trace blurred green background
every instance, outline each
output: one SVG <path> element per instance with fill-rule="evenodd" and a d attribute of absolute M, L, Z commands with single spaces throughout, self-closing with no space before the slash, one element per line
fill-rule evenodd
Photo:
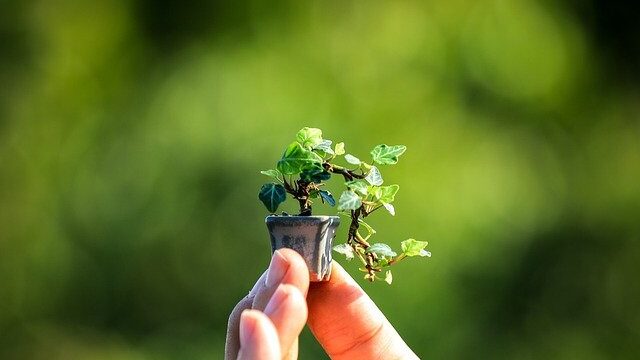
<path fill-rule="evenodd" d="M 640 28 L 637 14 L 616 1 L 454 0 L 412 1 L 271 1 L 203 2 L 170 0 L 0 1 L 0 359 L 222 359 L 227 314 L 269 263 L 269 242 L 257 189 L 267 180 L 258 171 L 272 167 L 301 126 L 322 127 L 326 138 L 347 143 L 347 152 L 364 157 L 376 143 L 407 144 L 408 150 L 396 167 L 383 169 L 386 181 L 400 184 L 395 219 L 381 213 L 371 217 L 379 240 L 397 245 L 408 236 L 429 241 L 433 257 L 427 261 L 409 261 L 396 268 L 394 285 L 362 284 L 416 352 L 425 359 L 637 359 L 640 355 L 640 90 Z M 327 358 L 307 331 L 300 346 L 302 359 Z M 345 265 L 357 276 L 354 263 Z"/>

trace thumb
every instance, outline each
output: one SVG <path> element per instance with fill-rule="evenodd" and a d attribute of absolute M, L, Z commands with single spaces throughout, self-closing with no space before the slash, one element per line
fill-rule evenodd
<path fill-rule="evenodd" d="M 307 298 L 309 312 L 308 317 L 309 328 L 332 359 L 387 359 L 404 358 L 417 359 L 417 357 L 409 348 L 383 314 L 369 297 L 343 268 L 334 261 L 330 282 L 311 283 Z"/>

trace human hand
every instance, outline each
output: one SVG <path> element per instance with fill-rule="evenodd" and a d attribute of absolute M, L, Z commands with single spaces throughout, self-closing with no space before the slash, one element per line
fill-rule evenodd
<path fill-rule="evenodd" d="M 258 280 L 249 294 L 239 302 L 230 315 L 227 332 L 225 359 L 255 359 L 260 360 L 283 359 L 296 359 L 298 352 L 297 339 L 306 322 L 314 335 L 332 359 L 418 359 L 374 303 L 344 269 L 334 261 L 330 280 L 326 282 L 316 282 L 309 284 L 308 270 L 304 261 L 298 253 L 289 249 L 280 249 L 274 253 L 269 268 Z"/>

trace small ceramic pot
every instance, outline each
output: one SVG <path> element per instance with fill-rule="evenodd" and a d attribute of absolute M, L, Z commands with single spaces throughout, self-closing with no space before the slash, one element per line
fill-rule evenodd
<path fill-rule="evenodd" d="M 331 271 L 332 251 L 332 245 L 336 230 L 340 222 L 339 216 L 268 216 L 266 219 L 266 224 L 270 234 L 272 253 L 276 250 L 284 247 L 292 249 L 298 252 L 304 259 L 309 269 L 310 281 L 324 281 L 329 280 Z"/>

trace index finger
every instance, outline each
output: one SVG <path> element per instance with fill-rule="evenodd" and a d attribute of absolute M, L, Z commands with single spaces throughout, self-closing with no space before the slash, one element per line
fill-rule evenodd
<path fill-rule="evenodd" d="M 330 280 L 326 282 L 311 283 L 307 297 L 308 307 L 308 325 L 314 335 L 332 359 L 384 359 L 408 358 L 417 359 L 417 357 L 409 348 L 376 305 L 355 281 L 341 266 L 334 261 Z"/>

